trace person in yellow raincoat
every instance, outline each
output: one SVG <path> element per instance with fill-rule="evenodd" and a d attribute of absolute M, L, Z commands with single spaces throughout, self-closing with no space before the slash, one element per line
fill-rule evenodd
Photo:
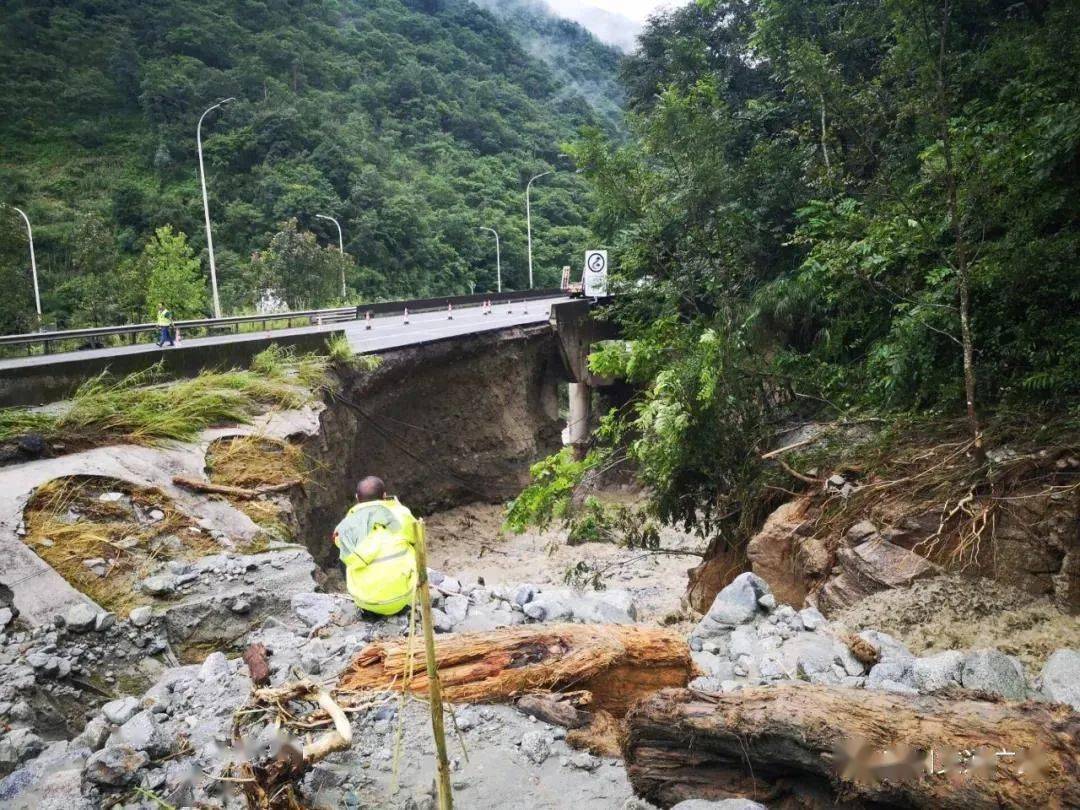
<path fill-rule="evenodd" d="M 334 530 L 334 542 L 345 567 L 347 589 L 359 608 L 379 615 L 393 615 L 410 606 L 417 580 L 416 558 L 414 548 L 418 522 L 409 510 L 396 499 L 386 495 L 384 481 L 370 475 L 359 482 L 356 491 L 356 503 Z"/>

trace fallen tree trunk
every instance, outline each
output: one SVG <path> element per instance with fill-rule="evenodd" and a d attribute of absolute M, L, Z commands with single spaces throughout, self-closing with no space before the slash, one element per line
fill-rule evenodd
<path fill-rule="evenodd" d="M 219 494 L 246 500 L 254 499 L 264 495 L 286 491 L 302 483 L 298 480 L 292 480 L 276 484 L 263 485 L 257 488 L 247 488 L 213 483 L 208 481 L 181 476 L 172 478 L 174 485 L 189 489 L 193 491 L 211 494 Z"/>
<path fill-rule="evenodd" d="M 1059 808 L 1080 806 L 1080 715 L 1067 707 L 1033 703 L 1016 704 L 934 696 L 908 696 L 876 691 L 795 684 L 709 696 L 683 689 L 666 690 L 640 703 L 629 714 L 624 756 L 636 794 L 665 808 L 690 797 L 714 800 L 745 795 L 772 808 L 882 807 L 963 808 Z"/>
<path fill-rule="evenodd" d="M 557 624 L 513 627 L 484 632 L 442 635 L 436 641 L 436 661 L 445 700 L 464 703 L 503 702 L 534 691 L 586 690 L 592 694 L 591 708 L 622 717 L 637 700 L 664 688 L 686 685 L 694 671 L 686 641 L 677 633 L 663 629 L 616 625 Z M 422 644 L 413 640 L 410 665 L 409 640 L 369 644 L 348 666 L 339 679 L 337 693 L 346 701 L 344 693 L 406 688 L 412 692 L 425 695 L 428 687 Z M 413 673 L 407 681 L 407 670 Z"/>

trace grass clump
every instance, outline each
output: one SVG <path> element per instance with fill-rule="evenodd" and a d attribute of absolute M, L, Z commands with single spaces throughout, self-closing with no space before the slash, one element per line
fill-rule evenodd
<path fill-rule="evenodd" d="M 161 364 L 116 380 L 102 374 L 81 385 L 64 409 L 54 414 L 18 408 L 0 410 L 0 441 L 31 433 L 39 433 L 49 442 L 62 442 L 76 449 L 117 441 L 141 444 L 194 440 L 206 427 L 249 422 L 252 416 L 269 408 L 297 408 L 309 402 L 326 381 L 327 358 L 315 355 L 301 355 L 275 344 L 256 356 L 247 370 L 205 371 L 190 379 L 166 381 Z"/>
<path fill-rule="evenodd" d="M 137 588 L 139 581 L 149 575 L 158 562 L 173 559 L 191 559 L 222 551 L 209 536 L 198 530 L 187 516 L 175 509 L 169 498 L 155 489 L 138 488 L 114 479 L 80 476 L 53 480 L 36 490 L 25 511 L 26 533 L 25 541 L 38 555 L 71 584 L 106 609 L 124 617 L 133 607 L 152 601 Z M 104 493 L 120 493 L 121 499 L 100 500 Z M 95 570 L 85 563 L 100 560 Z M 155 509 L 164 515 L 154 521 Z"/>

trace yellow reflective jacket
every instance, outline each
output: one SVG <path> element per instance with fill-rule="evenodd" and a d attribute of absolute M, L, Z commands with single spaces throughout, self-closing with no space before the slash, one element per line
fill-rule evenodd
<path fill-rule="evenodd" d="M 159 309 L 157 316 L 157 325 L 160 327 L 166 327 L 171 325 L 172 321 L 171 313 L 166 309 Z"/>
<path fill-rule="evenodd" d="M 349 593 L 360 608 L 380 615 L 391 615 L 399 612 L 411 604 L 417 578 L 414 545 L 418 523 L 407 507 L 394 498 L 357 504 L 335 528 L 334 541 L 346 570 L 346 582 Z"/>

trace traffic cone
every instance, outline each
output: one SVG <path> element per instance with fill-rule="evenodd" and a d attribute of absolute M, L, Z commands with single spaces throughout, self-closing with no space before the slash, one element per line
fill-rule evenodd
<path fill-rule="evenodd" d="M 403 324 L 408 326 L 409 322 L 409 314 L 408 309 L 406 306 L 404 309 L 404 315 Z"/>
<path fill-rule="evenodd" d="M 528 314 L 527 301 L 527 299 L 523 299 L 523 312 L 524 314 Z"/>
<path fill-rule="evenodd" d="M 448 308 L 447 313 L 448 311 L 447 319 L 449 320 L 453 320 L 453 312 L 452 303 L 448 301 Z"/>
<path fill-rule="evenodd" d="M 371 311 L 367 311 L 365 320 L 366 326 L 365 325 L 366 330 L 372 330 L 372 315 Z"/>

